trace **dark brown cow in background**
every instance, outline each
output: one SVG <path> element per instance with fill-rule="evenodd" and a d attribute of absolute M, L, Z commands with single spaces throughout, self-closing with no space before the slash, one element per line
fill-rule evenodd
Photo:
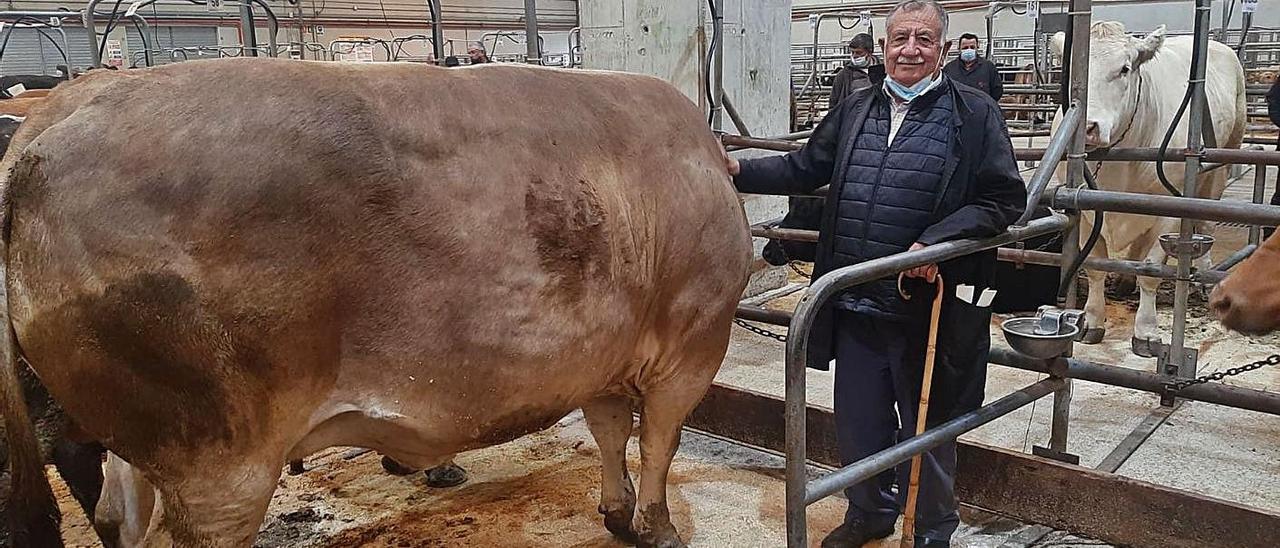
<path fill-rule="evenodd" d="M 696 106 L 661 79 L 625 74 L 492 64 L 458 69 L 386 64 L 320 63 L 267 59 L 204 60 L 81 78 L 57 91 L 22 124 L 4 160 L 6 298 L 15 341 L 1 328 L 3 404 L 11 438 L 26 546 L 53 544 L 59 531 L 47 518 L 50 501 L 15 376 L 16 347 L 75 423 L 111 450 L 139 481 L 111 483 L 119 496 L 154 494 L 158 520 L 145 527 L 148 545 L 251 546 L 285 462 L 331 446 L 367 446 L 415 469 L 433 467 L 457 453 L 508 441 L 546 427 L 580 407 L 602 451 L 601 511 L 608 530 L 646 546 L 683 547 L 666 508 L 666 479 L 685 417 L 702 397 L 721 364 L 752 256 L 746 217 L 724 167 L 721 149 Z M 633 490 L 625 455 L 634 406 L 640 413 L 641 486 Z M 504 107 L 457 107 L 479 93 Z M 579 106 L 574 118 L 560 113 L 566 101 Z M 145 524 L 152 508 L 138 508 L 133 517 Z"/>

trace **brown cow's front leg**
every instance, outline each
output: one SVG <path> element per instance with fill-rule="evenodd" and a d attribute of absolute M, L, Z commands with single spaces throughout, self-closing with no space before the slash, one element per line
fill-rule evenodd
<path fill-rule="evenodd" d="M 610 396 L 598 399 L 582 408 L 589 428 L 599 447 L 602 466 L 601 500 L 598 510 L 603 515 L 606 528 L 616 536 L 629 542 L 636 542 L 632 525 L 637 497 L 626 465 L 626 449 L 633 427 L 633 420 L 630 403 L 625 397 Z"/>

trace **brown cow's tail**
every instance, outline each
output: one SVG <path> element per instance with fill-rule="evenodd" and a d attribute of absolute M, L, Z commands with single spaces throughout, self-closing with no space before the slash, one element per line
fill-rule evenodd
<path fill-rule="evenodd" d="M 11 172 L 6 180 L 0 181 L 0 411 L 7 436 L 10 478 L 9 503 L 10 546 L 19 547 L 62 547 L 60 528 L 60 514 L 44 470 L 44 463 L 19 379 L 16 341 L 11 322 L 7 290 L 8 249 L 12 211 L 10 190 L 14 178 L 22 176 L 18 169 Z"/>

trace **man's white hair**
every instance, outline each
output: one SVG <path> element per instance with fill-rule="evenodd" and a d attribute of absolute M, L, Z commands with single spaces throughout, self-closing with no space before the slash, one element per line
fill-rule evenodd
<path fill-rule="evenodd" d="M 949 24 L 949 20 L 948 15 L 944 7 L 935 0 L 902 0 L 891 9 L 886 17 L 886 29 L 892 25 L 893 18 L 900 12 L 913 12 L 925 9 L 929 9 L 933 11 L 941 25 L 941 31 L 940 38 L 945 39 Z"/>

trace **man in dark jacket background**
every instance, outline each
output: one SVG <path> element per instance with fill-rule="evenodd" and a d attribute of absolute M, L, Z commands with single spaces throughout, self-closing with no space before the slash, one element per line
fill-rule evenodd
<path fill-rule="evenodd" d="M 864 33 L 853 36 L 848 45 L 851 57 L 835 76 L 829 100 L 829 110 L 836 109 L 840 101 L 857 90 L 875 85 L 881 85 L 885 76 L 885 68 L 873 54 L 874 44 L 871 35 Z"/>
<path fill-rule="evenodd" d="M 1003 84 L 1002 79 L 994 63 L 978 55 L 979 42 L 977 36 L 971 33 L 965 33 L 958 39 L 959 54 L 957 58 L 946 65 L 943 72 L 952 79 L 988 93 L 994 100 L 999 101 L 1003 94 Z"/>
<path fill-rule="evenodd" d="M 945 10 L 933 0 L 904 0 L 889 12 L 885 48 L 885 84 L 856 91 L 825 117 L 803 149 L 786 155 L 737 162 L 729 157 L 727 167 L 741 193 L 803 194 L 829 184 L 815 259 L 814 278 L 837 268 L 947 241 L 998 235 L 1023 212 L 1026 196 L 1001 111 L 992 98 L 970 87 L 957 85 L 941 74 L 940 66 L 947 50 Z M 824 306 L 809 338 L 808 366 L 823 369 L 835 358 L 835 411 L 841 458 L 848 465 L 914 434 L 933 290 L 931 281 L 940 271 L 946 283 L 928 424 L 934 425 L 981 406 L 990 341 L 990 310 L 955 296 L 958 283 L 973 286 L 976 295 L 994 284 L 995 254 L 992 250 L 907 271 L 910 301 L 899 296 L 895 276 L 853 287 Z M 846 490 L 849 506 L 844 523 L 823 540 L 823 548 L 855 547 L 892 534 L 905 498 L 909 461 L 896 470 L 898 492 L 894 494 L 895 472 L 891 471 Z M 956 449 L 953 441 L 923 455 L 915 542 L 921 548 L 947 547 L 959 523 L 954 487 Z"/>
<path fill-rule="evenodd" d="M 1274 125 L 1280 126 L 1280 74 L 1278 76 L 1267 93 L 1268 116 Z M 1270 205 L 1280 205 L 1280 182 L 1278 182 L 1276 188 L 1270 201 Z M 1275 229 L 1268 229 L 1266 234 L 1268 238 Z M 1280 149 L 1280 137 L 1276 146 Z"/>

